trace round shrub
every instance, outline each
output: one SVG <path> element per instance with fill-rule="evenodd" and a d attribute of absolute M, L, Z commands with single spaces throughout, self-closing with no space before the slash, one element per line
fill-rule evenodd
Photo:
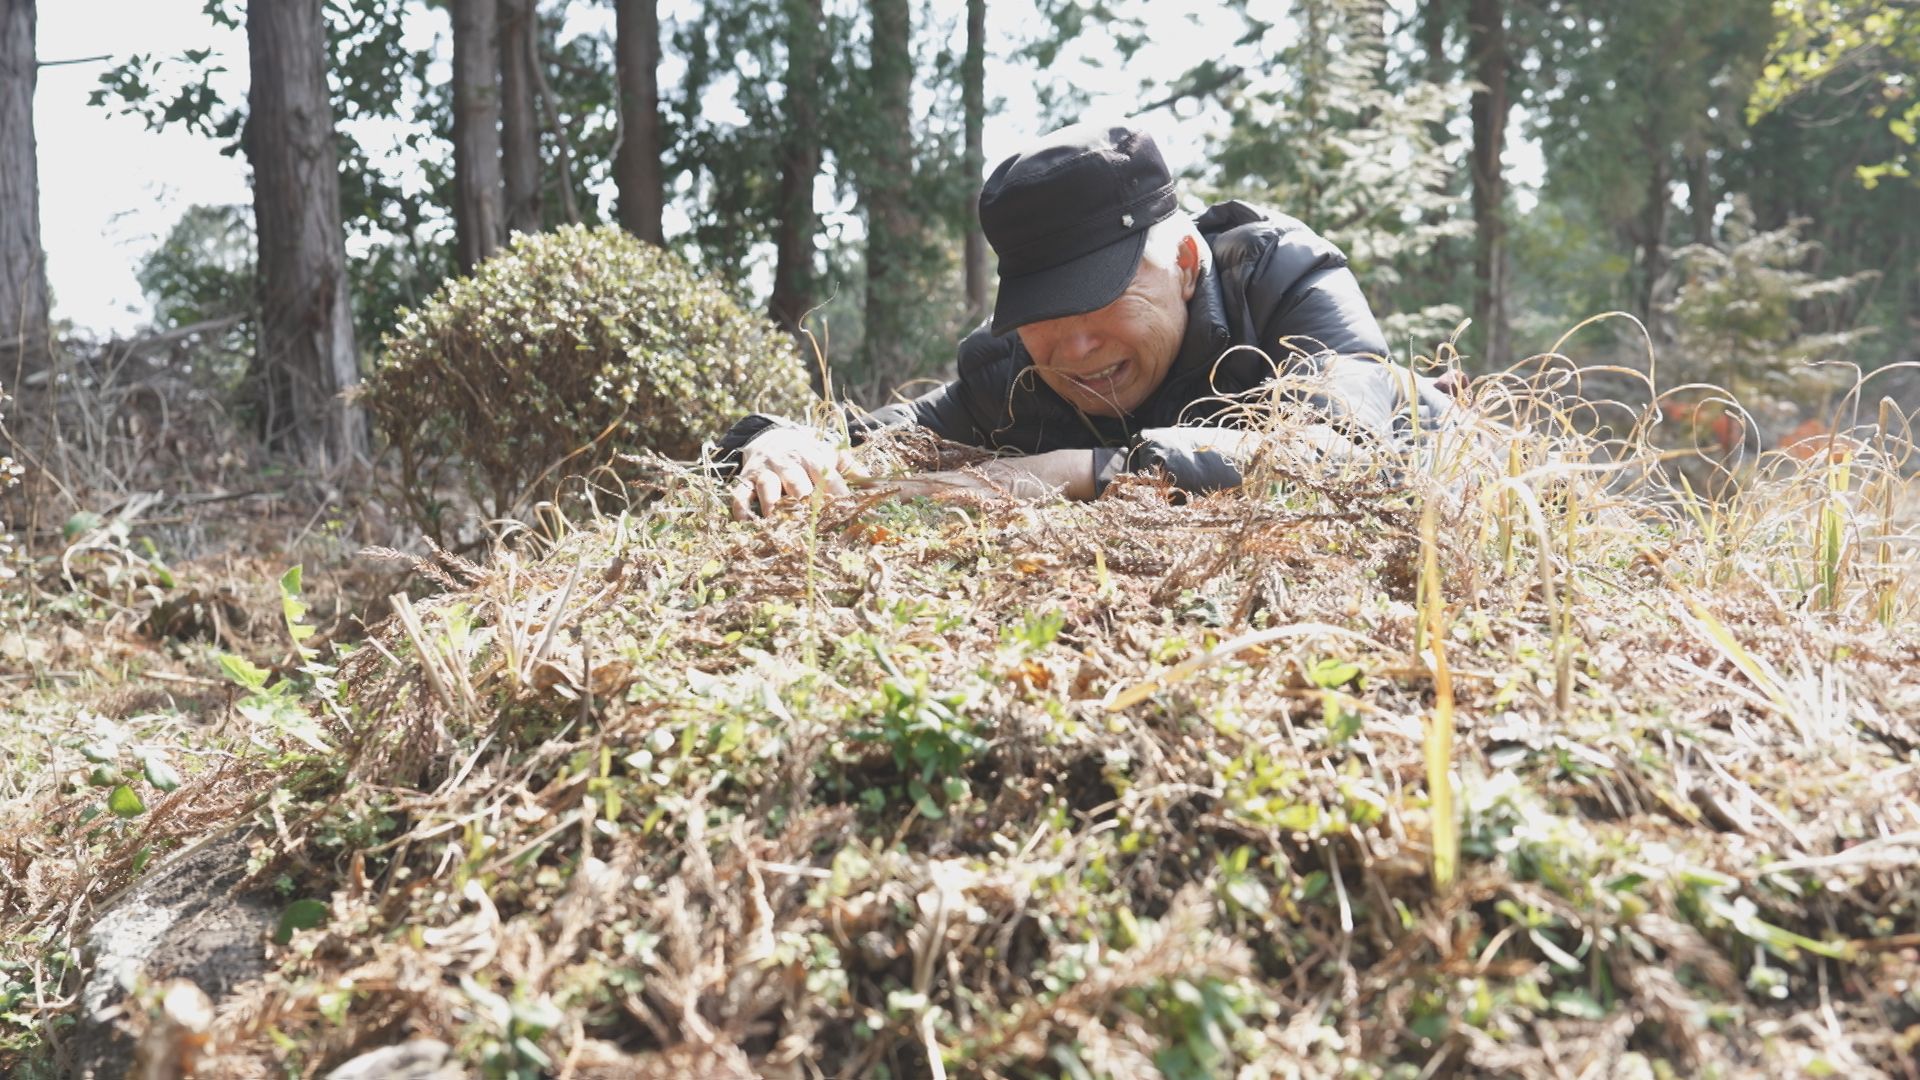
<path fill-rule="evenodd" d="M 424 487 L 448 461 L 463 469 L 482 508 L 496 517 L 555 492 L 567 477 L 583 475 L 621 452 L 643 448 L 686 460 L 737 417 L 756 410 L 794 415 L 811 400 L 806 371 L 794 341 L 678 257 L 615 228 L 567 227 L 545 234 L 523 235 L 467 278 L 449 280 L 421 309 L 403 313 L 361 395 L 375 423 L 399 455 L 403 479 L 418 515 L 434 518 Z"/>

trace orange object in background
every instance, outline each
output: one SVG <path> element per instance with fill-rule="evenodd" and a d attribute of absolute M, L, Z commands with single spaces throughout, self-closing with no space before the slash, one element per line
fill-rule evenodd
<path fill-rule="evenodd" d="M 1781 438 L 1775 448 L 1796 460 L 1807 461 L 1823 457 L 1837 461 L 1846 460 L 1865 445 L 1851 436 L 1837 434 L 1823 422 L 1817 419 L 1809 419 Z"/>
<path fill-rule="evenodd" d="M 1787 455 L 1799 460 L 1808 460 L 1825 452 L 1831 439 L 1831 430 L 1820 419 L 1807 419 L 1780 439 L 1776 447 Z"/>
<path fill-rule="evenodd" d="M 1710 443 L 1723 451 L 1734 451 L 1744 442 L 1745 425 L 1733 412 L 1715 402 L 1683 402 L 1668 400 L 1661 403 L 1663 414 L 1671 421 L 1690 425 L 1698 442 Z"/>

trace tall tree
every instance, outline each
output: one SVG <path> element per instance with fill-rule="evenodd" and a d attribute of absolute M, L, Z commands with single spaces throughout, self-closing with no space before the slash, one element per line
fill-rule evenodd
<path fill-rule="evenodd" d="M 911 0 L 869 0 L 872 24 L 871 53 L 866 76 L 873 136 L 867 149 L 870 160 L 861 182 L 867 222 L 864 364 L 868 372 L 883 378 L 906 378 L 915 367 L 910 353 L 911 309 L 915 302 L 916 220 L 912 206 L 913 182 Z"/>
<path fill-rule="evenodd" d="M 35 0 L 0 0 L 0 357 L 38 357 L 46 347 L 49 300 L 40 235 L 37 172 L 37 151 L 33 122 L 33 101 L 37 77 Z M 12 381 L 16 364 L 7 364 L 0 377 Z"/>
<path fill-rule="evenodd" d="M 621 138 L 614 165 L 619 221 L 628 231 L 654 244 L 664 244 L 663 222 L 664 182 L 661 161 L 662 145 L 657 74 L 660 52 L 657 0 L 616 0 L 616 68 L 620 97 Z"/>
<path fill-rule="evenodd" d="M 969 322 L 977 322 L 986 316 L 990 303 L 990 272 L 988 264 L 988 247 L 979 220 L 978 197 L 985 170 L 983 138 L 986 109 L 984 80 L 986 21 L 986 0 L 967 0 L 966 49 L 962 69 L 962 92 L 965 134 L 964 160 L 966 191 L 964 265 Z"/>
<path fill-rule="evenodd" d="M 1211 156 L 1218 190 L 1278 208 L 1309 223 L 1348 253 L 1391 342 L 1427 345 L 1443 339 L 1465 315 L 1449 289 L 1432 289 L 1434 248 L 1444 237 L 1465 236 L 1471 226 L 1457 212 L 1453 164 L 1460 156 L 1459 146 L 1439 142 L 1451 102 L 1448 90 L 1423 79 L 1402 85 L 1388 80 L 1388 41 L 1379 0 L 1295 0 L 1290 9 L 1296 28 L 1253 19 L 1239 47 L 1208 59 L 1197 72 L 1244 70 L 1225 99 L 1231 126 Z M 1190 75 L 1189 86 L 1206 82 Z"/>
<path fill-rule="evenodd" d="M 363 414 L 341 396 L 360 381 L 349 300 L 335 130 L 329 98 L 327 37 L 320 0 L 281 0 L 248 4 L 246 19 L 250 59 L 249 117 L 242 140 L 253 171 L 261 291 L 260 366 L 265 385 L 263 419 L 271 446 L 291 452 L 313 467 L 337 466 L 365 453 L 366 427 Z"/>
<path fill-rule="evenodd" d="M 501 144 L 505 199 L 505 224 L 508 232 L 538 232 L 542 227 L 540 134 L 535 108 L 536 0 L 500 0 Z"/>
<path fill-rule="evenodd" d="M 814 253 L 817 224 L 813 203 L 814 187 L 822 166 L 819 97 L 824 48 L 822 0 L 783 0 L 786 13 L 787 63 L 783 103 L 785 112 L 778 148 L 777 218 L 773 223 L 775 263 L 768 313 L 775 322 L 794 331 L 816 303 Z M 822 372 L 813 370 L 816 391 L 825 392 Z"/>
<path fill-rule="evenodd" d="M 459 264 L 466 272 L 493 253 L 504 240 L 504 217 L 499 82 L 498 0 L 455 0 L 451 4 L 453 35 L 453 128 L 456 246 Z"/>
<path fill-rule="evenodd" d="M 1468 62 L 1476 83 L 1469 103 L 1472 132 L 1471 175 L 1471 198 L 1475 229 L 1475 280 L 1474 321 L 1481 329 L 1487 364 L 1494 370 L 1504 369 L 1511 360 L 1507 307 L 1503 156 L 1510 105 L 1508 78 L 1511 67 L 1504 0 L 1468 0 L 1467 13 Z"/>
<path fill-rule="evenodd" d="M 1654 312 L 1656 288 L 1667 268 L 1677 181 L 1700 143 L 1743 137 L 1727 128 L 1723 119 L 1737 111 L 1740 94 L 1720 102 L 1727 86 L 1751 87 L 1769 34 L 1770 0 L 1616 0 L 1598 8 L 1560 0 L 1554 33 L 1540 59 L 1542 110 L 1551 124 L 1542 127 L 1542 148 L 1549 167 L 1547 186 L 1555 197 L 1570 195 L 1593 207 L 1635 254 L 1629 292 L 1633 309 L 1644 317 Z M 1716 188 L 1710 174 L 1697 185 L 1703 198 Z M 1705 216 L 1711 208 L 1701 205 L 1689 217 Z"/>
<path fill-rule="evenodd" d="M 451 155 L 420 153 L 428 139 L 441 144 L 450 125 L 451 98 L 446 78 L 434 76 L 432 51 L 408 48 L 405 31 L 406 13 L 421 0 L 356 0 L 351 4 L 328 2 L 323 7 L 329 54 L 327 71 L 331 110 L 336 121 L 341 211 L 348 232 L 349 272 L 357 338 L 372 341 L 392 327 L 399 307 L 417 306 L 453 268 Z M 219 85 L 225 58 L 212 49 L 193 49 L 176 58 L 136 53 L 107 71 L 89 100 L 93 105 L 140 117 L 152 130 L 180 129 L 221 142 L 223 153 L 238 154 L 248 110 L 245 102 L 225 99 Z M 206 0 L 202 13 L 215 27 L 243 31 L 247 12 L 244 0 Z M 405 138 L 381 150 L 395 124 L 409 130 Z M 374 132 L 374 139 L 363 145 L 354 128 Z"/>

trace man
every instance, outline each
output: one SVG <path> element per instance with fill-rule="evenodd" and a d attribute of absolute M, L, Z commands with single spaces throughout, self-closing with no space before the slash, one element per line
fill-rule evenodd
<path fill-rule="evenodd" d="M 1247 414 L 1243 396 L 1288 383 L 1287 399 L 1315 410 L 1342 441 L 1392 443 L 1447 412 L 1450 386 L 1386 365 L 1387 344 L 1341 251 L 1292 218 L 1229 201 L 1193 217 L 1179 212 L 1171 174 L 1149 134 L 1130 126 L 1083 124 L 1056 131 L 1002 162 L 984 183 L 979 204 L 983 231 L 999 258 L 999 286 L 992 319 L 960 343 L 957 379 L 915 400 L 897 403 L 849 420 L 855 442 L 883 428 L 915 424 L 951 441 L 1021 454 L 994 461 L 980 476 L 989 483 L 1089 500 L 1120 473 L 1158 469 L 1188 491 L 1234 487 L 1253 439 L 1221 429 Z M 757 415 L 737 423 L 720 444 L 723 460 L 739 465 L 730 493 L 736 518 L 810 496 L 816 487 L 842 495 L 852 458 L 812 429 Z"/>

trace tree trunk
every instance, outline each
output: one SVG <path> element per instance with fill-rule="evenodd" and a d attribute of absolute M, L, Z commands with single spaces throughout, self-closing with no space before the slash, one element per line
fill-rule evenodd
<path fill-rule="evenodd" d="M 1420 8 L 1419 34 L 1423 56 L 1422 76 L 1425 82 L 1437 87 L 1448 86 L 1458 76 L 1446 50 L 1447 30 L 1453 15 L 1455 0 L 1424 0 Z M 1437 282 L 1455 282 L 1459 280 L 1457 257 L 1451 237 L 1441 235 L 1434 239 L 1427 261 L 1432 279 Z M 1451 141 L 1445 116 L 1429 124 L 1429 133 L 1435 146 L 1447 146 Z M 1437 205 L 1428 209 L 1422 217 L 1427 228 L 1437 229 L 1451 214 L 1450 209 Z"/>
<path fill-rule="evenodd" d="M 500 24 L 502 167 L 505 184 L 505 221 L 508 232 L 531 233 L 541 231 L 544 223 L 540 188 L 542 168 L 532 66 L 535 61 L 534 35 L 537 12 L 536 0 L 500 0 Z"/>
<path fill-rule="evenodd" d="M 1656 288 L 1664 269 L 1664 244 L 1672 193 L 1671 170 L 1665 146 L 1649 144 L 1645 151 L 1649 162 L 1648 185 L 1640 220 L 1635 229 L 1640 250 L 1641 276 L 1638 289 L 1636 314 L 1652 326 Z"/>
<path fill-rule="evenodd" d="M 1506 306 L 1503 150 L 1510 105 L 1508 86 L 1509 55 L 1502 0 L 1469 0 L 1467 12 L 1468 62 L 1479 85 L 1471 95 L 1470 112 L 1473 135 L 1471 204 L 1475 222 L 1475 324 L 1480 327 L 1488 369 L 1502 370 L 1511 362 Z"/>
<path fill-rule="evenodd" d="M 912 165 L 910 0 L 871 0 L 872 52 L 868 75 L 875 131 L 885 133 L 871 148 L 870 174 L 864 178 L 863 200 L 867 208 L 866 293 L 863 351 L 867 371 L 883 391 L 910 375 L 910 313 L 917 297 L 912 263 L 915 223 L 911 206 Z"/>
<path fill-rule="evenodd" d="M 453 30 L 453 142 L 454 154 L 456 249 L 462 271 L 468 272 L 499 248 L 504 236 L 503 189 L 501 155 L 497 0 L 450 0 Z"/>
<path fill-rule="evenodd" d="M 1688 170 L 1689 204 L 1693 243 L 1710 244 L 1714 238 L 1714 219 L 1719 199 L 1713 187 L 1711 165 L 1707 149 L 1703 144 L 1688 153 Z"/>
<path fill-rule="evenodd" d="M 33 102 L 37 77 L 35 0 L 0 0 L 0 359 L 0 383 L 12 383 L 20 367 L 39 367 L 47 351 L 49 299 L 40 233 L 37 176 L 37 151 L 33 122 Z"/>
<path fill-rule="evenodd" d="M 1427 81 L 1440 86 L 1448 81 L 1450 67 L 1445 49 L 1446 30 L 1453 0 L 1426 0 L 1421 6 L 1420 36 L 1424 62 L 1424 76 Z"/>
<path fill-rule="evenodd" d="M 616 0 L 616 64 L 622 133 L 614 165 L 614 177 L 618 193 L 618 213 L 621 224 L 634 235 L 657 245 L 664 244 L 662 217 L 664 198 L 657 74 L 660 52 L 657 0 Z"/>
<path fill-rule="evenodd" d="M 364 414 L 341 396 L 360 381 L 349 300 L 339 187 L 339 170 L 327 75 L 328 52 L 321 0 L 257 0 L 246 9 L 251 78 L 245 148 L 252 167 L 262 311 L 259 369 L 264 376 L 263 425 L 270 448 L 291 452 L 311 467 L 327 468 L 366 454 Z"/>
<path fill-rule="evenodd" d="M 532 50 L 529 67 L 539 103 L 554 142 L 557 179 L 563 218 L 567 224 L 578 225 L 582 221 L 576 201 L 572 162 L 573 154 L 566 118 L 560 114 L 557 95 L 553 91 L 545 75 L 544 32 L 535 18 L 529 43 Z"/>
<path fill-rule="evenodd" d="M 991 303 L 987 243 L 979 221 L 978 199 L 985 172 L 983 141 L 985 113 L 984 73 L 986 0 L 968 0 L 966 49 L 962 71 L 962 91 L 965 131 L 964 163 L 967 205 L 964 263 L 969 327 L 985 318 Z"/>
<path fill-rule="evenodd" d="M 776 260 L 768 312 L 771 319 L 799 336 L 800 323 L 814 306 L 814 244 L 817 228 L 812 192 L 821 167 L 818 91 L 823 47 L 821 0 L 786 0 L 788 57 L 784 94 L 785 114 L 779 152 L 778 206 L 774 237 Z M 825 374 L 816 362 L 808 365 L 816 393 L 826 393 Z"/>

